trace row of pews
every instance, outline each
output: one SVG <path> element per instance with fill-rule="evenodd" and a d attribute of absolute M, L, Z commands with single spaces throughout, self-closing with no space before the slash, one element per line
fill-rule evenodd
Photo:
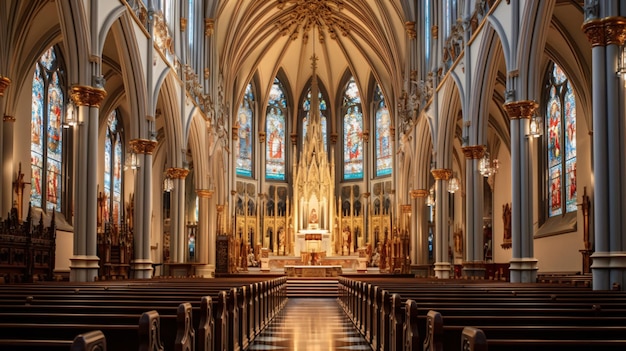
<path fill-rule="evenodd" d="M 589 287 L 573 286 L 569 284 L 519 284 L 479 281 L 445 281 L 404 278 L 399 279 L 368 277 L 351 278 L 341 277 L 339 283 L 339 300 L 342 307 L 374 350 L 396 351 L 403 350 L 420 350 L 428 351 L 451 350 L 476 351 L 491 350 L 626 350 L 626 293 L 621 291 L 593 291 Z"/>
<path fill-rule="evenodd" d="M 4 285 L 0 291 L 0 350 L 28 351 L 33 350 L 130 350 L 190 350 L 209 351 L 244 350 L 282 308 L 286 302 L 286 278 L 278 276 L 202 279 L 179 279 L 115 282 L 26 284 Z"/>

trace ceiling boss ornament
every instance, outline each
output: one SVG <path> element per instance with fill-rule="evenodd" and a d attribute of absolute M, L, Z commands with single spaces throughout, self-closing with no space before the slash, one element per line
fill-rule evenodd
<path fill-rule="evenodd" d="M 346 37 L 350 31 L 350 27 L 347 21 L 339 15 L 342 10 L 345 2 L 341 0 L 278 0 L 278 9 L 286 11 L 286 14 L 278 21 L 277 26 L 282 35 L 289 35 L 293 41 L 298 38 L 298 32 L 302 29 L 304 44 L 308 41 L 309 31 L 314 27 L 318 27 L 319 39 L 320 43 L 324 43 L 325 40 L 324 29 L 327 29 L 331 39 L 337 39 L 337 32 Z"/>

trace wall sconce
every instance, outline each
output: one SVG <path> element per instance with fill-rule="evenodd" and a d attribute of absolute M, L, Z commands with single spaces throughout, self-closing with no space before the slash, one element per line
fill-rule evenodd
<path fill-rule="evenodd" d="M 459 190 L 460 186 L 458 178 L 457 178 L 454 176 L 448 180 L 448 192 L 453 194 L 457 191 Z"/>
<path fill-rule="evenodd" d="M 618 66 L 616 74 L 619 76 L 622 76 L 626 81 L 626 45 L 624 45 L 620 47 L 620 52 L 618 56 Z"/>
<path fill-rule="evenodd" d="M 496 174 L 499 168 L 499 162 L 497 159 L 491 160 L 490 157 L 489 152 L 485 151 L 485 153 L 483 157 L 479 162 L 479 173 L 485 177 L 488 177 L 494 174 Z"/>
<path fill-rule="evenodd" d="M 435 205 L 434 193 L 433 189 L 431 189 L 429 195 L 426 197 L 425 204 L 430 207 L 434 207 Z"/>
<path fill-rule="evenodd" d="M 542 135 L 543 129 L 543 121 L 542 117 L 535 114 L 530 120 L 529 125 L 529 131 L 527 135 L 527 137 L 536 138 L 540 137 Z"/>
<path fill-rule="evenodd" d="M 68 128 L 73 127 L 77 124 L 76 109 L 75 104 L 70 100 L 66 105 L 66 110 L 65 119 L 63 123 L 63 128 Z"/>
<path fill-rule="evenodd" d="M 165 172 L 163 184 L 163 188 L 165 192 L 171 192 L 174 188 L 174 183 L 172 178 L 168 172 Z"/>
<path fill-rule="evenodd" d="M 130 169 L 135 170 L 139 168 L 140 167 L 139 162 L 137 155 L 134 151 L 129 151 L 126 156 L 124 168 L 126 170 Z"/>

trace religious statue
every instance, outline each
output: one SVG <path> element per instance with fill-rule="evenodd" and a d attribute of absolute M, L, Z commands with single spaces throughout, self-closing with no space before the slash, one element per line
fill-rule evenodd
<path fill-rule="evenodd" d="M 349 254 L 349 250 L 351 239 L 351 232 L 349 227 L 345 227 L 343 232 L 342 235 L 342 245 L 343 255 L 347 255 Z"/>
<path fill-rule="evenodd" d="M 247 257 L 248 263 L 247 262 L 248 267 L 257 267 L 259 264 L 256 258 L 253 248 L 249 248 L 249 252 Z"/>
<path fill-rule="evenodd" d="M 311 211 L 309 219 L 309 223 L 318 223 L 318 216 L 315 208 L 314 207 Z"/>
<path fill-rule="evenodd" d="M 507 203 L 503 205 L 503 212 L 502 216 L 503 222 L 503 242 L 501 246 L 506 249 L 511 247 L 512 243 L 511 228 L 511 205 Z"/>
<path fill-rule="evenodd" d="M 285 251 L 285 232 L 283 228 L 280 228 L 278 231 L 278 237 L 279 251 L 279 255 L 284 255 Z"/>
<path fill-rule="evenodd" d="M 14 206 L 17 211 L 17 219 L 20 223 L 22 220 L 22 216 L 23 196 L 25 184 L 31 184 L 25 182 L 24 179 L 25 174 L 21 171 L 21 163 L 20 161 L 18 171 L 15 181 L 13 183 L 13 188 L 17 198 L 14 202 Z"/>

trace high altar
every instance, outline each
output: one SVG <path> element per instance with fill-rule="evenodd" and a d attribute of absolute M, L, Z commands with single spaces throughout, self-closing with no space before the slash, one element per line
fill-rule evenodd
<path fill-rule="evenodd" d="M 318 86 L 316 71 L 316 62 L 317 58 L 313 56 L 312 61 L 313 75 L 311 91 L 312 98 L 310 118 L 308 122 L 307 131 L 300 154 L 299 161 L 294 162 L 294 185 L 293 189 L 294 207 L 293 226 L 296 230 L 296 235 L 294 249 L 294 255 L 299 256 L 303 253 L 318 253 L 322 255 L 334 255 L 332 242 L 336 239 L 330 229 L 334 226 L 334 183 L 331 175 L 334 174 L 334 153 L 331 153 L 330 164 L 322 140 L 320 113 L 319 109 Z"/>

